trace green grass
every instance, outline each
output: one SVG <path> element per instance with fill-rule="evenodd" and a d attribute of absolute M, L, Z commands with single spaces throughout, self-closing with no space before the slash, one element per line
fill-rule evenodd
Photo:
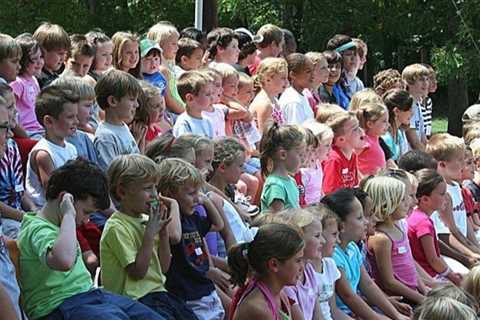
<path fill-rule="evenodd" d="M 441 117 L 437 118 L 434 118 L 433 120 L 432 129 L 432 133 L 448 132 L 447 131 L 448 126 L 448 122 L 447 118 Z"/>

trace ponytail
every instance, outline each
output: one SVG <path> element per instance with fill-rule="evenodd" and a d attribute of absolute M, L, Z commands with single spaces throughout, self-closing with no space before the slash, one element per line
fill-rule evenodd
<path fill-rule="evenodd" d="M 241 287 L 245 285 L 249 272 L 253 272 L 257 276 L 265 276 L 269 272 L 267 264 L 269 260 L 273 258 L 278 260 L 279 262 L 283 262 L 291 258 L 301 250 L 304 246 L 304 242 L 299 232 L 291 226 L 285 224 L 271 223 L 260 227 L 253 241 L 249 243 L 237 244 L 230 249 L 228 255 L 228 262 L 231 272 L 232 283 Z"/>

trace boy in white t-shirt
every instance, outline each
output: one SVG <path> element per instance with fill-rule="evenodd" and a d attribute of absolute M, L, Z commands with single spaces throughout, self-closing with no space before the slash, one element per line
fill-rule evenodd
<path fill-rule="evenodd" d="M 447 190 L 448 196 L 451 201 L 447 201 L 446 209 L 442 212 L 434 212 L 431 217 L 434 223 L 436 231 L 440 240 L 449 245 L 456 253 L 452 258 L 464 257 L 461 262 L 471 267 L 480 261 L 480 245 L 476 239 L 472 226 L 467 218 L 464 201 L 461 192 L 461 187 L 457 181 L 461 181 L 462 173 L 462 169 L 464 165 L 465 145 L 462 139 L 446 133 L 434 135 L 428 142 L 426 147 L 426 151 L 433 156 L 438 163 L 437 170 L 439 174 L 443 176 L 447 184 Z"/>
<path fill-rule="evenodd" d="M 178 117 L 173 128 L 173 133 L 175 137 L 190 133 L 213 138 L 214 134 L 212 123 L 207 119 L 203 117 L 202 112 L 206 111 L 212 102 L 213 96 L 212 86 L 210 84 L 211 78 L 204 73 L 199 71 L 188 71 L 181 75 L 177 83 L 177 88 L 180 96 L 186 104 L 186 111 Z"/>
<path fill-rule="evenodd" d="M 74 134 L 77 129 L 78 123 L 78 107 L 79 97 L 71 91 L 55 85 L 50 85 L 42 90 L 36 100 L 35 112 L 38 120 L 45 129 L 45 137 L 40 140 L 33 148 L 30 153 L 27 165 L 26 180 L 26 190 L 31 195 L 33 203 L 38 207 L 42 207 L 45 203 L 45 189 L 50 176 L 53 170 L 63 165 L 69 160 L 75 159 L 77 156 L 76 148 L 71 144 L 66 142 L 65 138 Z"/>
<path fill-rule="evenodd" d="M 220 73 L 216 70 L 212 68 L 208 68 L 203 72 L 212 79 L 211 86 L 212 90 L 212 102 L 202 114 L 203 117 L 209 120 L 212 125 L 214 133 L 213 138 L 226 136 L 225 124 L 229 109 L 225 105 L 221 104 L 221 97 L 223 92 L 222 83 L 222 77 Z"/>

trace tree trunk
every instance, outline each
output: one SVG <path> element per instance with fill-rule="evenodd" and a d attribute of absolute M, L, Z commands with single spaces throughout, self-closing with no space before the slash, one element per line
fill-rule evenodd
<path fill-rule="evenodd" d="M 462 115 L 468 106 L 468 91 L 466 79 L 463 76 L 459 75 L 457 77 L 453 76 L 448 80 L 448 133 L 461 137 L 462 135 Z"/>
<path fill-rule="evenodd" d="M 218 26 L 217 5 L 217 1 L 215 0 L 203 0 L 203 31 L 207 33 Z"/>

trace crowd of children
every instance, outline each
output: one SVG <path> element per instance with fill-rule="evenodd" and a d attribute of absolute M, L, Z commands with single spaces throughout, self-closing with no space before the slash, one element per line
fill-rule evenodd
<path fill-rule="evenodd" d="M 160 22 L 151 27 L 143 38 L 132 32 L 118 31 L 111 38 L 97 28 L 85 34 L 67 34 L 59 24 L 42 23 L 33 34 L 0 35 L 0 308 L 4 319 L 236 319 L 324 319 L 475 319 L 480 309 L 480 183 L 480 104 L 465 110 L 463 139 L 446 133 L 432 134 L 432 100 L 428 95 L 436 90 L 435 70 L 427 64 L 410 64 L 402 70 L 384 69 L 373 77 L 373 88 L 366 88 L 357 74 L 366 62 L 368 49 L 363 40 L 339 34 L 329 39 L 324 52 L 298 53 L 292 32 L 267 23 L 254 34 L 247 29 L 216 28 L 207 34 L 190 27 L 179 32 L 171 22 Z"/>

